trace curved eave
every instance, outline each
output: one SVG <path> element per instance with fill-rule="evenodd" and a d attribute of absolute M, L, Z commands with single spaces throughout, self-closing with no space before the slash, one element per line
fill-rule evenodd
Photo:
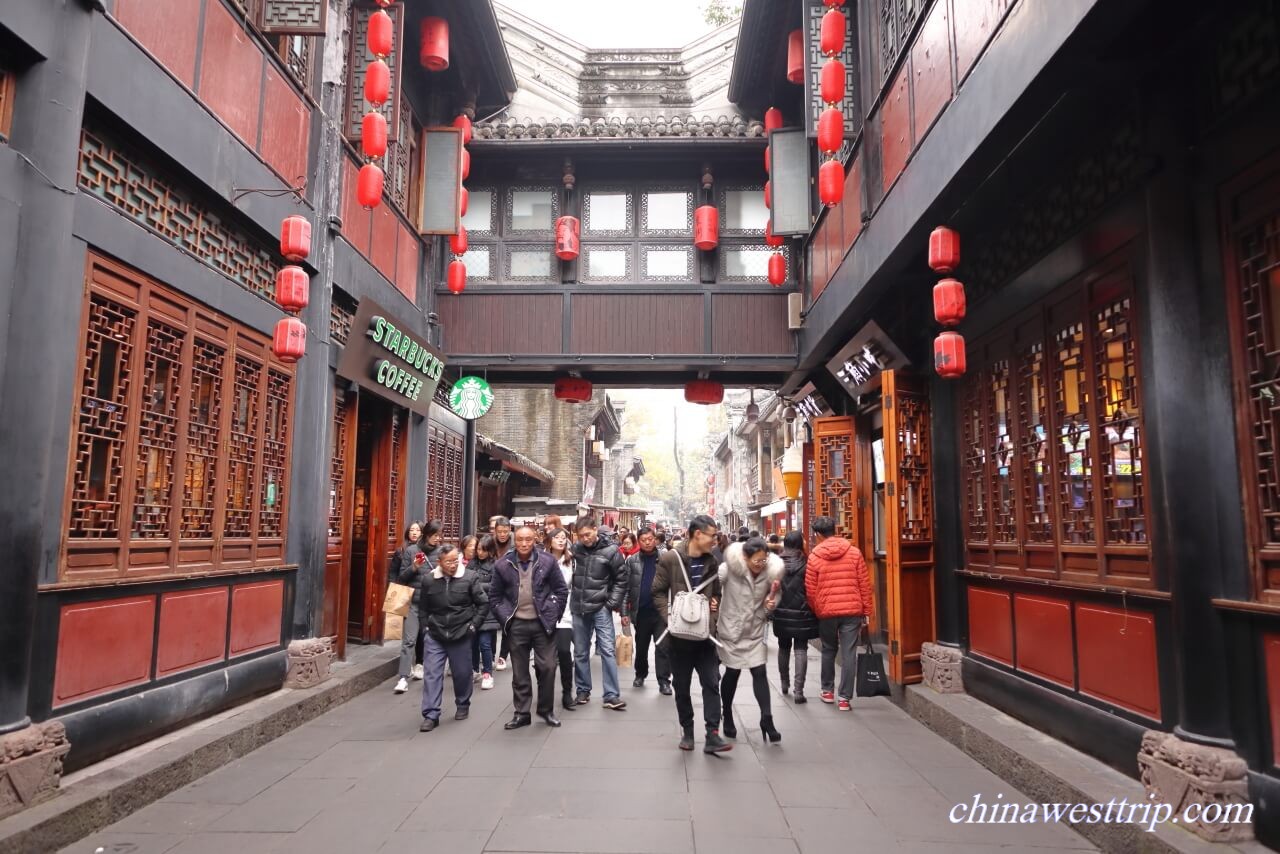
<path fill-rule="evenodd" d="M 750 115 L 761 115 L 769 106 L 794 96 L 798 88 L 786 81 L 786 34 L 802 24 L 802 3 L 780 3 L 775 0 L 745 0 L 728 87 L 728 99 Z"/>

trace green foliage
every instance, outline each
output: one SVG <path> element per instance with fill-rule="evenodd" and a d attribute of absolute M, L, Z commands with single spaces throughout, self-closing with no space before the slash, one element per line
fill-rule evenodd
<path fill-rule="evenodd" d="M 737 19 L 741 16 L 743 3 L 735 3 L 728 0 L 708 0 L 701 7 L 706 23 L 713 26 L 720 26 Z"/>

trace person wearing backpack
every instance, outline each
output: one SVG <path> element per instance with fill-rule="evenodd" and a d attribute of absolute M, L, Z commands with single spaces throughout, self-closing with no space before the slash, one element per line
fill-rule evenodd
<path fill-rule="evenodd" d="M 780 598 L 772 619 L 773 631 L 778 640 L 778 663 L 782 692 L 788 694 L 792 671 L 790 664 L 794 651 L 794 703 L 803 704 L 807 702 L 804 692 L 807 670 L 809 640 L 820 637 L 818 621 L 808 602 L 805 588 L 806 558 L 803 535 L 798 531 L 792 531 L 784 538 L 782 556 L 784 567 Z"/>
<path fill-rule="evenodd" d="M 722 592 L 717 572 L 724 558 L 714 546 L 718 529 L 716 521 L 707 515 L 698 515 L 691 520 L 687 536 L 676 548 L 661 553 L 651 589 L 653 604 L 668 630 L 664 640 L 671 667 L 676 706 L 682 734 L 678 747 L 688 752 L 694 749 L 694 712 L 691 695 L 691 675 L 697 671 L 702 693 L 704 722 L 706 729 L 704 753 L 719 753 L 733 749 L 720 735 L 721 709 L 719 661 L 715 641 L 716 617 Z M 690 614 L 683 614 L 683 608 L 690 601 L 682 595 L 692 591 L 706 598 L 702 638 L 682 637 L 690 623 L 684 616 L 695 616 L 696 607 L 689 608 Z"/>

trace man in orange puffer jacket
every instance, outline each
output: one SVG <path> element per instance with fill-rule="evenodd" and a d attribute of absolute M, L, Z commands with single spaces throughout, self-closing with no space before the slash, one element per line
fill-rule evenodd
<path fill-rule="evenodd" d="M 811 527 L 818 540 L 807 561 L 805 582 L 808 601 L 819 620 L 822 645 L 821 668 L 821 700 L 828 704 L 837 702 L 835 691 L 835 655 L 838 647 L 842 663 L 837 709 L 849 712 L 856 681 L 856 650 L 858 637 L 873 604 L 870 575 L 862 554 L 848 539 L 836 536 L 836 525 L 832 517 L 820 516 L 812 520 Z"/>

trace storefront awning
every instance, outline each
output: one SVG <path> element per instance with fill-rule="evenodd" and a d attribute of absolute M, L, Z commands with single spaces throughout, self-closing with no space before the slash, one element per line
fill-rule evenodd
<path fill-rule="evenodd" d="M 520 453 L 482 435 L 477 435 L 477 451 L 499 461 L 504 469 L 527 476 L 544 484 L 552 484 L 555 480 L 554 473 Z"/>
<path fill-rule="evenodd" d="M 787 500 L 784 499 L 776 501 L 761 508 L 759 512 L 762 517 L 771 516 L 787 512 Z"/>

